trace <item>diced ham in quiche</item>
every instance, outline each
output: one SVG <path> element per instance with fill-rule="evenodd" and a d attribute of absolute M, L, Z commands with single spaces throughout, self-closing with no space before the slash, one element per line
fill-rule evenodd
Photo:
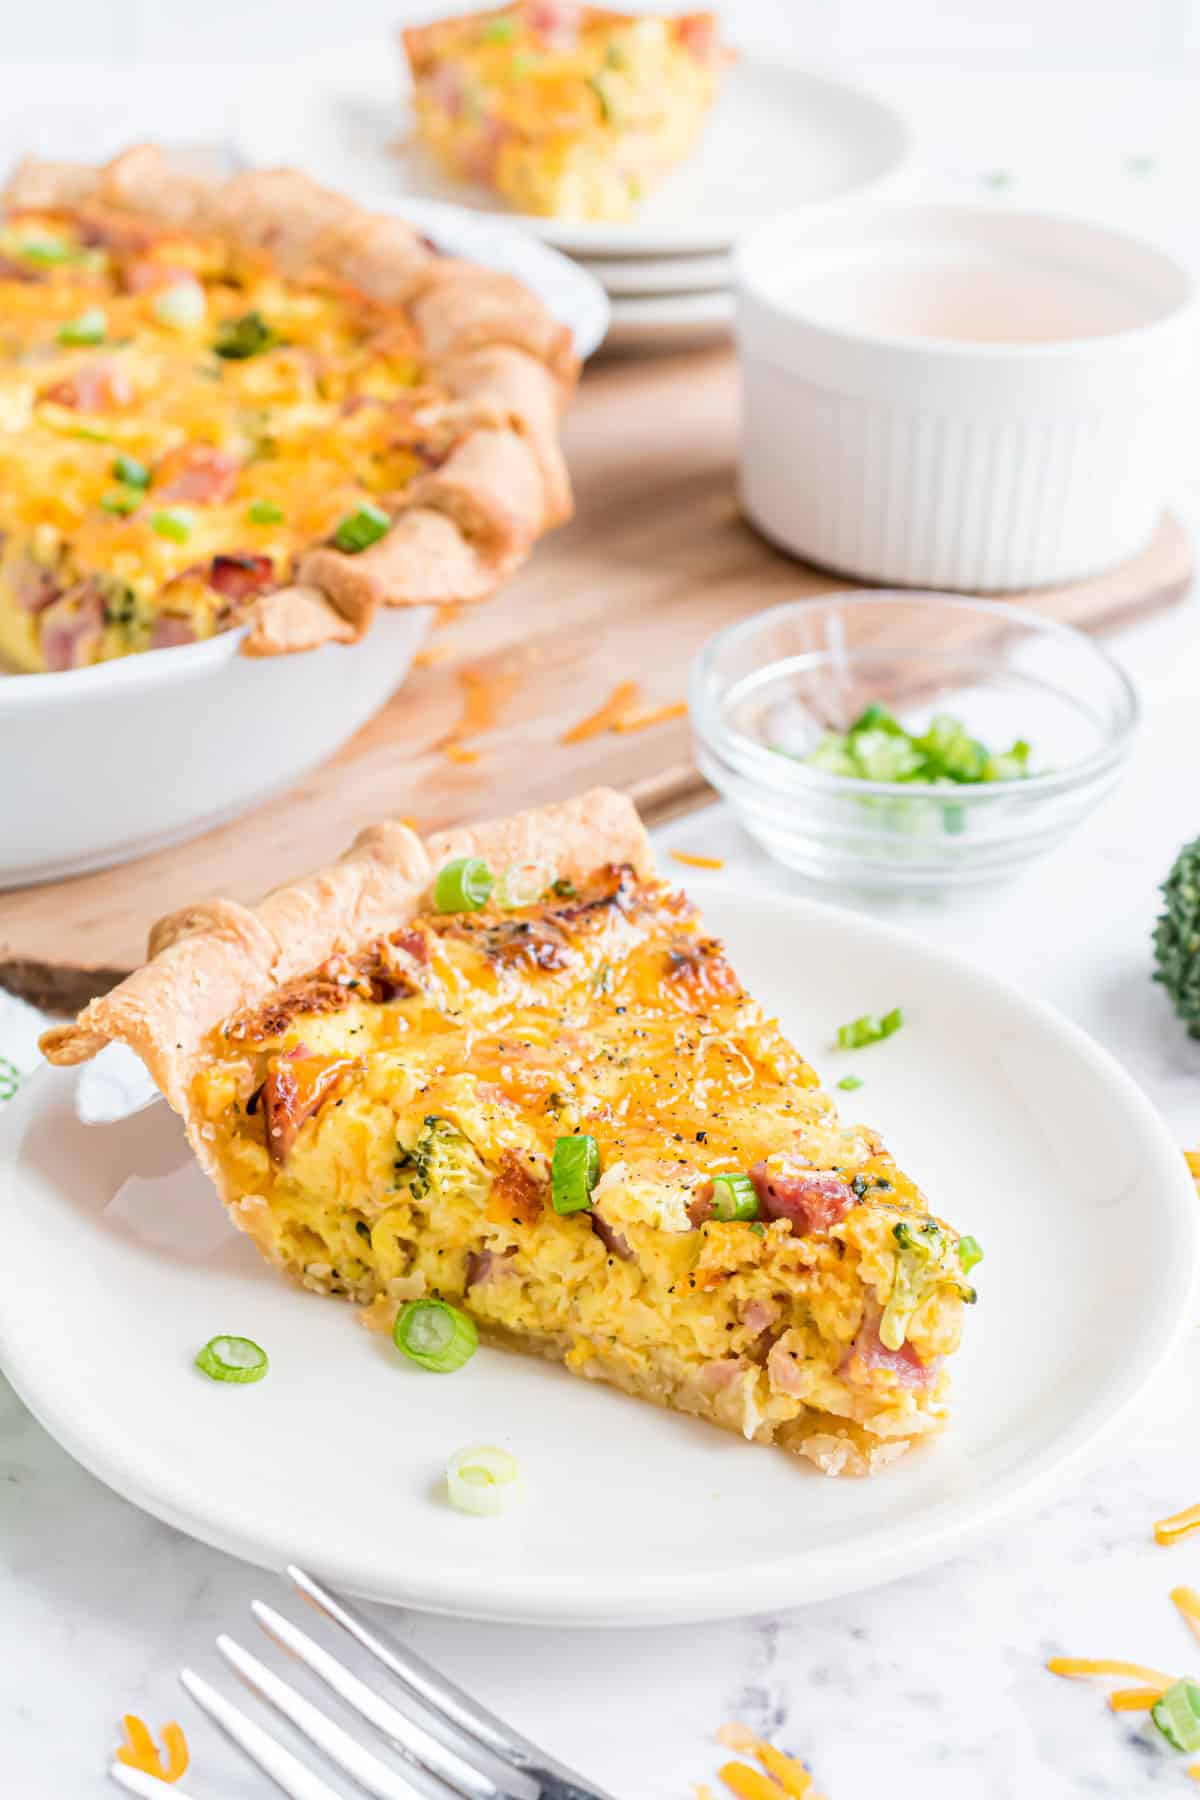
<path fill-rule="evenodd" d="M 216 503 L 231 500 L 236 488 L 240 467 L 239 460 L 227 452 L 207 445 L 184 445 L 167 453 L 160 461 L 155 471 L 153 491 L 155 500 L 174 502 Z"/>
<path fill-rule="evenodd" d="M 124 370 L 109 360 L 96 359 L 82 365 L 41 392 L 41 399 L 61 406 L 92 412 L 106 412 L 128 406 L 134 398 L 133 384 Z"/>
<path fill-rule="evenodd" d="M 838 1175 L 820 1172 L 774 1173 L 766 1161 L 760 1161 L 749 1170 L 749 1177 L 757 1193 L 762 1214 L 766 1219 L 788 1219 L 795 1234 L 805 1235 L 828 1230 L 842 1219 L 854 1203 L 854 1192 Z"/>

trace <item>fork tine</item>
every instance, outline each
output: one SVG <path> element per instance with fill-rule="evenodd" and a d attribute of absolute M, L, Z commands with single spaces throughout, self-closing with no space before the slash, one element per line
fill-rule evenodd
<path fill-rule="evenodd" d="M 114 1761 L 109 1770 L 111 1778 L 129 1792 L 142 1797 L 146 1800 L 162 1800 L 163 1780 L 148 1775 L 127 1765 Z M 172 1793 L 172 1800 L 189 1800 L 189 1796 L 175 1786 Z"/>
<path fill-rule="evenodd" d="M 521 1770 L 544 1768 L 546 1757 L 535 1745 L 475 1702 L 416 1653 L 382 1641 L 356 1612 L 298 1567 L 290 1564 L 286 1573 L 302 1596 L 350 1635 L 364 1649 L 391 1672 L 404 1688 L 441 1718 L 504 1762 Z"/>
<path fill-rule="evenodd" d="M 258 1660 L 225 1635 L 217 1638 L 217 1649 L 252 1690 L 269 1703 L 330 1760 L 377 1800 L 422 1800 L 422 1791 L 355 1742 L 349 1735 Z M 444 1796 L 448 1791 L 438 1783 L 437 1791 Z"/>
<path fill-rule="evenodd" d="M 400 1748 L 408 1760 L 438 1778 L 436 1793 L 444 1796 L 446 1787 L 473 1800 L 499 1800 L 501 1791 L 497 1783 L 427 1731 L 424 1727 L 395 1708 L 290 1621 L 265 1604 L 255 1600 L 251 1609 L 267 1635 L 301 1661 L 344 1701 Z"/>
<path fill-rule="evenodd" d="M 188 1667 L 181 1671 L 180 1680 L 188 1693 L 260 1770 L 269 1776 L 290 1800 L 343 1800 L 340 1796 L 260 1727 L 249 1719 Z"/>

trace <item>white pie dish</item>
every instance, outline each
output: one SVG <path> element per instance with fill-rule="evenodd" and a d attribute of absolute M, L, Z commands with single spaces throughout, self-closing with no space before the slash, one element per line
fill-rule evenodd
<path fill-rule="evenodd" d="M 770 540 L 805 559 L 866 581 L 962 591 L 1003 592 L 1083 579 L 1134 555 L 1153 534 L 1175 477 L 1197 340 L 1196 285 L 1185 267 L 1147 242 L 1078 218 L 974 205 L 878 203 L 793 215 L 756 230 L 736 251 L 737 334 L 744 398 L 740 485 L 745 512 Z"/>
<path fill-rule="evenodd" d="M 82 669 L 49 673 L 0 675 L 0 748 L 10 772 L 0 830 L 0 889 L 61 878 L 118 863 L 214 828 L 288 787 L 346 743 L 403 682 L 429 626 L 428 609 L 381 612 L 361 643 L 269 659 L 240 656 L 241 631 L 194 644 L 140 653 Z M 432 202 L 412 202 L 400 210 L 442 248 L 519 277 L 572 330 L 581 359 L 595 349 L 608 328 L 609 308 L 601 285 L 569 260 L 503 222 Z"/>
<path fill-rule="evenodd" d="M 251 658 L 239 654 L 243 631 L 226 633 L 194 645 L 150 651 L 69 672 L 0 676 L 0 754 L 9 773 L 0 841 L 0 889 L 64 877 L 121 862 L 211 829 L 285 789 L 347 742 L 403 681 L 429 627 L 430 610 L 422 608 L 385 610 L 360 642 L 281 657 Z"/>
<path fill-rule="evenodd" d="M 0 1117 L 0 1223 L 8 1265 L 22 1276 L 0 1284 L 0 1364 L 23 1400 L 58 1441 L 100 1479 L 170 1525 L 266 1567 L 297 1560 L 362 1596 L 458 1615 L 553 1625 L 646 1624 L 772 1611 L 916 1573 L 1002 1527 L 1073 1475 L 1102 1438 L 1116 1438 L 1157 1376 L 1169 1390 L 1184 1378 L 1174 1356 L 1194 1318 L 1200 1211 L 1182 1154 L 1148 1100 L 1108 1053 L 1039 1001 L 902 932 L 849 911 L 712 884 L 699 891 L 708 925 L 727 939 L 735 967 L 829 1082 L 851 1068 L 865 1080 L 861 1094 L 837 1096 L 847 1118 L 865 1117 L 924 1186 L 935 1209 L 978 1237 L 986 1252 L 953 1374 L 952 1418 L 943 1436 L 869 1480 L 828 1481 L 799 1460 L 635 1401 L 538 1360 L 487 1349 L 450 1378 L 403 1364 L 388 1340 L 362 1331 L 347 1305 L 286 1284 L 230 1224 L 165 1104 L 96 1128 L 77 1120 L 75 1071 L 43 1070 Z M 437 1486 L 448 1454 L 475 1442 L 499 1443 L 523 1463 L 526 1501 L 498 1520 L 451 1513 Z M 190 1365 L 198 1347 L 223 1331 L 250 1335 L 271 1357 L 267 1379 L 244 1389 L 209 1384 Z M 886 1043 L 842 1059 L 826 1047 L 840 1021 L 903 1004 L 905 1028 Z"/>

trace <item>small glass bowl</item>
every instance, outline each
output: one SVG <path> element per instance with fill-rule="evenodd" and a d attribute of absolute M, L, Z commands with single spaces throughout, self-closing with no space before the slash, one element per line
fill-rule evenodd
<path fill-rule="evenodd" d="M 814 879 L 862 888 L 926 888 L 1001 878 L 1060 843 L 1119 780 L 1139 718 L 1138 695 L 1126 674 L 1094 641 L 1075 629 L 1010 604 L 910 591 L 841 591 L 770 608 L 720 632 L 705 645 L 692 665 L 690 707 L 700 770 L 731 804 L 747 829 L 776 859 Z M 876 782 L 833 774 L 801 762 L 826 730 L 843 732 L 872 701 L 886 705 L 910 731 L 922 731 L 935 713 L 954 714 L 970 734 L 999 752 L 1021 737 L 1031 745 L 1029 777 L 980 785 Z"/>

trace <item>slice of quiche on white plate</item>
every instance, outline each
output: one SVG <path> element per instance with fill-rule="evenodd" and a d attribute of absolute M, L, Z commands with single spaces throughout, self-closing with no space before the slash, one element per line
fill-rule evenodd
<path fill-rule="evenodd" d="M 948 1356 L 958 1345 L 973 1246 L 937 1217 L 871 1130 L 843 1123 L 812 1069 L 747 993 L 686 895 L 656 874 L 647 837 L 629 800 L 598 789 L 568 802 L 426 839 L 394 821 L 365 830 L 339 864 L 269 895 L 255 910 L 219 900 L 164 920 L 154 929 L 149 962 L 42 1042 L 51 1062 L 80 1063 L 114 1039 L 136 1049 L 177 1113 L 232 1217 L 273 1264 L 308 1288 L 345 1297 L 433 1367 L 453 1367 L 476 1336 L 562 1361 L 569 1370 L 807 1457 L 828 1474 L 873 1472 L 945 1422 Z M 443 1340 L 437 1316 L 466 1324 Z"/>

